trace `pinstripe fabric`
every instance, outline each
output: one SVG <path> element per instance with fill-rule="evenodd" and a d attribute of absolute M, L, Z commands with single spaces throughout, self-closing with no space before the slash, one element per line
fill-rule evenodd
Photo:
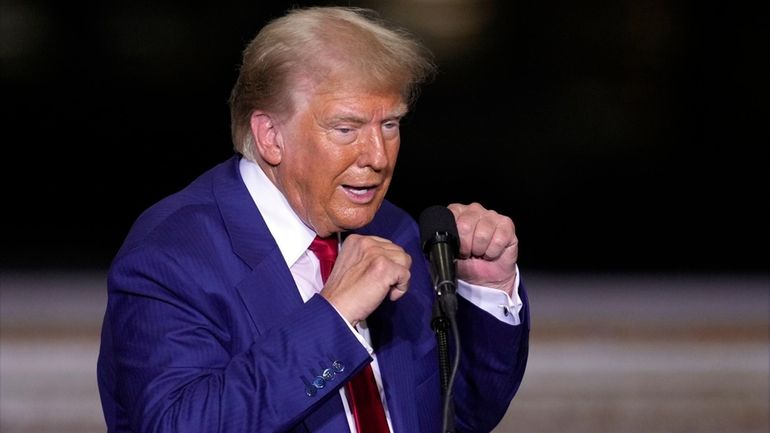
<path fill-rule="evenodd" d="M 236 156 L 199 177 L 191 185 L 145 211 L 135 223 L 109 269 L 108 298 L 98 364 L 99 389 L 108 432 L 313 432 L 336 433 L 346 431 L 347 425 L 338 390 L 341 382 L 370 358 L 331 306 L 318 295 L 303 304 L 284 261 L 240 178 Z M 429 324 L 434 294 L 421 251 L 415 222 L 386 201 L 373 221 L 359 232 L 385 237 L 404 247 L 413 257 L 411 290 L 397 302 L 386 301 L 367 319 L 378 359 L 394 429 L 397 433 L 437 433 L 440 429 L 440 396 L 434 337 Z M 460 375 L 455 392 L 459 431 L 488 432 L 500 420 L 521 380 L 527 349 L 528 326 L 511 327 L 498 322 L 474 306 L 462 303 L 460 314 L 465 342 Z M 305 393 L 308 383 L 335 360 L 343 362 L 346 370 L 311 397 Z"/>

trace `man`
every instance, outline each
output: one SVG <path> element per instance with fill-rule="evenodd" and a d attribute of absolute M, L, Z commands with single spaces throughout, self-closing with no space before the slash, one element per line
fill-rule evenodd
<path fill-rule="evenodd" d="M 421 46 L 403 32 L 391 29 L 367 11 L 347 8 L 298 9 L 268 24 L 246 48 L 240 74 L 231 97 L 233 139 L 238 155 L 205 173 L 186 188 L 151 207 L 137 220 L 110 268 L 108 301 L 97 373 L 104 412 L 109 432 L 367 432 L 377 423 L 384 431 L 433 433 L 441 430 L 442 404 L 435 337 L 430 325 L 434 294 L 413 218 L 383 199 L 390 183 L 400 143 L 399 124 L 422 81 L 432 73 L 433 65 Z M 517 241 L 512 220 L 477 205 L 449 205 L 458 223 L 461 257 L 457 265 L 461 300 L 458 315 L 463 352 L 454 389 L 457 432 L 489 431 L 498 423 L 521 382 L 527 358 L 528 324 L 526 298 L 517 278 Z M 342 240 L 336 262 L 314 248 L 321 243 L 335 250 Z M 361 398 L 359 382 L 373 393 Z"/>

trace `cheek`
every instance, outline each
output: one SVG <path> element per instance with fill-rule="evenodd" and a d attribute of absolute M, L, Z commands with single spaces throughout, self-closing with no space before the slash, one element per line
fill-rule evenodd
<path fill-rule="evenodd" d="M 400 143 L 398 141 L 393 147 L 390 152 L 390 155 L 391 169 L 395 166 L 398 156 L 400 147 Z"/>
<path fill-rule="evenodd" d="M 296 174 L 306 179 L 306 184 L 318 197 L 322 197 L 326 200 L 330 199 L 340 182 L 340 176 L 344 174 L 350 166 L 344 155 L 338 155 L 331 153 L 320 153 L 315 157 L 311 157 L 304 167 L 299 167 L 300 172 Z"/>
<path fill-rule="evenodd" d="M 399 148 L 398 144 L 393 146 L 389 146 L 386 150 L 386 156 L 388 160 L 387 173 L 385 173 L 389 179 L 393 174 L 396 164 L 399 152 Z"/>

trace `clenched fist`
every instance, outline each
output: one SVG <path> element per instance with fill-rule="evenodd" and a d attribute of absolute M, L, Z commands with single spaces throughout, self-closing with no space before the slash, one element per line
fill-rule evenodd
<path fill-rule="evenodd" d="M 469 283 L 502 290 L 511 295 L 516 275 L 516 264 L 518 256 L 518 242 L 513 221 L 508 217 L 486 209 L 478 203 L 464 205 L 455 203 L 447 206 L 454 215 L 456 220 L 460 244 L 459 255 L 457 262 L 457 277 Z"/>
<path fill-rule="evenodd" d="M 345 241 L 330 275 L 321 293 L 337 310 L 346 320 L 354 326 L 360 321 L 366 319 L 380 304 L 386 296 L 395 301 L 407 291 L 410 277 L 411 257 L 399 246 L 386 239 L 374 236 L 364 236 L 352 234 Z"/>

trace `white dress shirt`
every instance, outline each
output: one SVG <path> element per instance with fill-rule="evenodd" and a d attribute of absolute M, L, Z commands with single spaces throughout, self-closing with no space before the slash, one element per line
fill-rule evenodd
<path fill-rule="evenodd" d="M 239 167 L 242 178 L 250 194 L 275 240 L 284 259 L 291 272 L 303 301 L 307 302 L 313 295 L 320 292 L 323 287 L 318 259 L 308 249 L 316 234 L 313 230 L 306 226 L 293 210 L 287 200 L 256 163 L 242 157 Z M 518 294 L 519 276 L 518 270 L 512 297 L 499 290 L 473 285 L 458 279 L 458 294 L 503 321 L 512 325 L 520 324 L 519 313 L 523 304 Z M 376 356 L 371 345 L 370 334 L 365 321 L 361 321 L 354 329 L 350 324 L 351 330 L 374 360 L 371 364 L 383 404 L 390 431 L 393 431 Z M 347 417 L 351 432 L 355 432 L 355 423 L 347 401 L 345 388 L 341 387 L 340 393 Z"/>

